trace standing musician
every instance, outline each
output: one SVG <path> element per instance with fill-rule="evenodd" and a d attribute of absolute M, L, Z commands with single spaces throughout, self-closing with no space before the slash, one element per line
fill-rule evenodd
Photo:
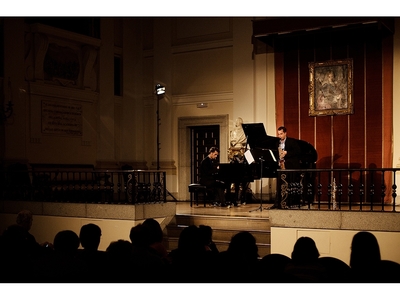
<path fill-rule="evenodd" d="M 277 135 L 280 139 L 277 147 L 279 151 L 280 163 L 280 169 L 299 169 L 300 167 L 299 155 L 301 154 L 301 150 L 298 143 L 296 139 L 287 137 L 287 131 L 286 127 L 282 126 L 277 129 Z"/>
<path fill-rule="evenodd" d="M 276 146 L 279 152 L 279 167 L 282 169 L 300 169 L 300 162 L 299 157 L 301 153 L 300 147 L 296 139 L 287 137 L 287 130 L 285 126 L 280 126 L 277 131 L 277 136 L 280 138 Z M 281 204 L 277 202 L 278 198 L 277 196 L 274 205 L 269 208 L 272 209 L 276 209 L 281 208 Z"/>

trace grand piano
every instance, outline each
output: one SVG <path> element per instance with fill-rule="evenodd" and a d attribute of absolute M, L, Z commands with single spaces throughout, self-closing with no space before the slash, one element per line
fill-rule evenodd
<path fill-rule="evenodd" d="M 218 170 L 217 179 L 226 183 L 226 189 L 229 194 L 232 182 L 237 187 L 242 184 L 248 183 L 263 178 L 276 178 L 279 165 L 279 156 L 277 147 L 279 138 L 267 135 L 265 128 L 263 123 L 246 123 L 242 125 L 247 139 L 246 150 L 246 158 L 241 162 L 221 163 Z M 301 169 L 316 169 L 317 153 L 314 147 L 306 141 L 298 140 L 298 143 L 301 150 L 299 161 Z M 236 187 L 235 195 L 229 195 L 230 198 L 234 197 L 239 201 L 238 188 Z M 247 156 L 253 158 L 253 162 L 247 160 Z"/>

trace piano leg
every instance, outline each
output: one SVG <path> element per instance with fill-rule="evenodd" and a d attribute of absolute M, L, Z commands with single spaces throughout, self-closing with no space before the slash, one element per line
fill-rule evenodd
<path fill-rule="evenodd" d="M 231 204 L 233 205 L 234 203 L 234 195 L 231 190 L 231 187 L 232 183 L 228 182 L 226 182 L 224 187 L 225 191 L 225 197 L 226 203 Z"/>
<path fill-rule="evenodd" d="M 238 195 L 238 202 L 243 205 L 244 203 L 245 205 L 247 201 L 248 191 L 247 193 L 249 186 L 250 182 L 242 182 L 240 188 Z"/>

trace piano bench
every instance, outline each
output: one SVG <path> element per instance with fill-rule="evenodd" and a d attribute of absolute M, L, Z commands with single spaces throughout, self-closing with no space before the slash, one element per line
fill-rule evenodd
<path fill-rule="evenodd" d="M 207 190 L 206 186 L 197 183 L 193 183 L 188 185 L 188 187 L 190 195 L 190 206 L 192 207 L 193 202 L 195 201 L 196 205 L 198 205 L 198 202 L 199 194 L 203 194 L 204 203 L 204 207 L 206 207 L 207 195 Z"/>

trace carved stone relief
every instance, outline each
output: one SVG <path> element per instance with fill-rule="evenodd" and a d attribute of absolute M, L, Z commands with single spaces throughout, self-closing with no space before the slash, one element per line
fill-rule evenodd
<path fill-rule="evenodd" d="M 94 43 L 92 38 L 86 38 L 87 42 L 85 44 L 85 37 L 75 34 L 76 39 L 65 33 L 49 27 L 36 25 L 32 27 L 32 32 L 27 32 L 25 36 L 25 56 L 26 78 L 28 81 L 43 82 L 50 84 L 77 89 L 84 89 L 96 92 L 98 87 L 97 85 L 98 71 L 97 63 L 99 43 Z"/>

